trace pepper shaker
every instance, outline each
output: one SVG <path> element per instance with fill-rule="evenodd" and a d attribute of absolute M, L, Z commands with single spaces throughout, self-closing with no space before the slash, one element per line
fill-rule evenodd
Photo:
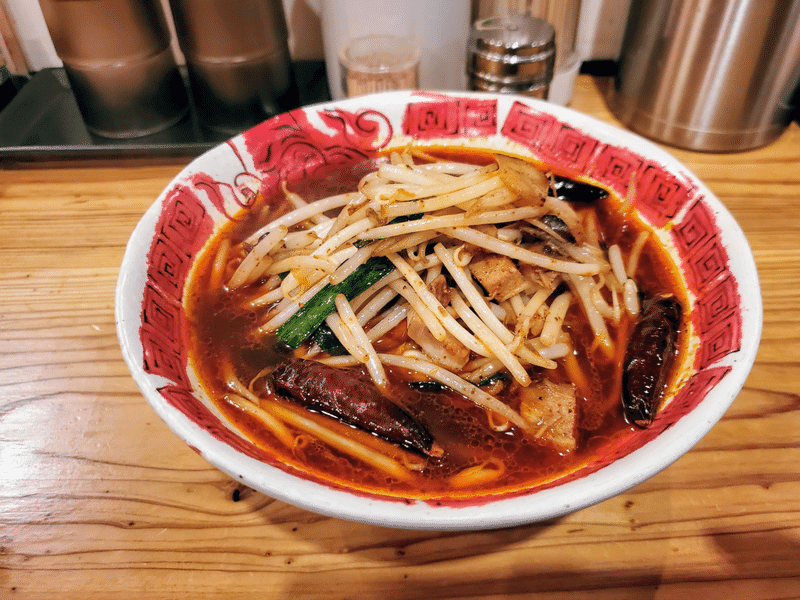
<path fill-rule="evenodd" d="M 495 16 L 476 21 L 471 30 L 467 50 L 467 74 L 471 90 L 517 94 L 546 99 L 553 74 L 555 59 L 555 29 L 544 20 L 525 14 L 499 17 Z"/>

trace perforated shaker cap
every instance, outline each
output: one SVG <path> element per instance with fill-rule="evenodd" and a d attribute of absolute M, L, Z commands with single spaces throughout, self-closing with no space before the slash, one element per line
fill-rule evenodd
<path fill-rule="evenodd" d="M 500 17 L 491 17 L 474 22 L 468 42 L 467 55 L 467 72 L 471 89 L 506 93 L 521 93 L 545 98 L 552 78 L 555 59 L 555 30 L 550 24 L 541 19 L 526 14 Z"/>

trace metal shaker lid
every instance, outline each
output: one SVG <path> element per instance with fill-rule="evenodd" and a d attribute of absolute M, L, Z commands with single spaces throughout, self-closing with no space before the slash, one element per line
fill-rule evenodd
<path fill-rule="evenodd" d="M 468 42 L 467 55 L 467 70 L 469 75 L 481 78 L 499 84 L 523 84 L 527 85 L 538 82 L 547 83 L 552 79 L 555 56 L 555 29 L 544 20 L 525 14 L 498 17 L 491 17 L 475 22 L 472 28 Z"/>

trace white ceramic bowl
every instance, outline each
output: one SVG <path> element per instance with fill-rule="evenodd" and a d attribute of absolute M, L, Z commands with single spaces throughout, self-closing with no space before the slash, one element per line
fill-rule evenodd
<path fill-rule="evenodd" d="M 739 392 L 754 361 L 761 332 L 762 306 L 755 264 L 743 232 L 725 208 L 701 182 L 669 154 L 640 137 L 565 108 L 528 98 L 479 94 L 394 92 L 312 106 L 273 118 L 197 158 L 178 175 L 144 215 L 130 239 L 121 268 L 116 297 L 117 330 L 125 359 L 145 398 L 171 429 L 217 468 L 265 494 L 325 515 L 385 526 L 424 529 L 479 529 L 504 527 L 556 517 L 617 495 L 665 468 L 695 445 L 717 422 Z M 329 486 L 277 464 L 225 422 L 203 392 L 193 387 L 184 339 L 186 322 L 182 304 L 184 286 L 194 260 L 215 231 L 245 205 L 259 186 L 271 186 L 298 170 L 309 172 L 322 165 L 358 160 L 390 148 L 403 148 L 410 140 L 418 144 L 465 146 L 509 152 L 542 160 L 575 175 L 584 175 L 624 196 L 632 173 L 636 173 L 636 208 L 666 244 L 684 276 L 692 306 L 694 339 L 690 362 L 683 365 L 684 383 L 650 428 L 639 432 L 577 471 L 526 492 L 446 502 L 408 501 Z"/>

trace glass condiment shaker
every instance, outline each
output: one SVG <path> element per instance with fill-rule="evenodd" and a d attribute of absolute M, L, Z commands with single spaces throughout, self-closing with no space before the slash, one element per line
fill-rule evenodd
<path fill-rule="evenodd" d="M 520 94 L 543 99 L 547 98 L 553 74 L 555 59 L 555 29 L 544 20 L 526 14 L 496 16 L 476 21 L 472 27 L 467 49 L 467 73 L 470 90 Z"/>
<path fill-rule="evenodd" d="M 340 68 L 342 76 L 342 90 L 349 97 L 392 90 L 417 89 L 420 54 L 419 47 L 412 39 L 391 35 L 371 35 L 353 39 L 340 53 Z"/>

